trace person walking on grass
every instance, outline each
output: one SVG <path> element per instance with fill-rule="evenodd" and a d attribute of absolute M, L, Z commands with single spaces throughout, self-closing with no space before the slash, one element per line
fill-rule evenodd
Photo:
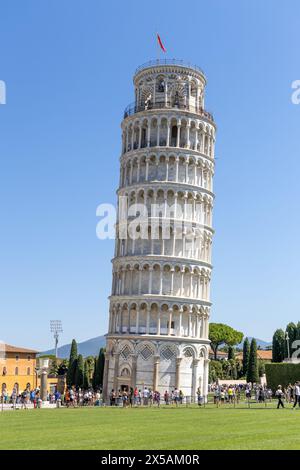
<path fill-rule="evenodd" d="M 300 383 L 298 382 L 296 382 L 294 388 L 294 403 L 293 408 L 294 410 L 297 404 L 300 408 Z"/>
<path fill-rule="evenodd" d="M 281 385 L 278 385 L 278 387 L 275 396 L 276 394 L 276 396 L 278 400 L 277 409 L 281 408 L 280 407 L 284 408 L 284 404 L 283 401 L 284 393 L 283 393 Z"/>

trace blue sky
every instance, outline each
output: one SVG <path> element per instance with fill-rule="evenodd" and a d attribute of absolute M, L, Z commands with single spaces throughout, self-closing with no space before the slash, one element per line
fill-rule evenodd
<path fill-rule="evenodd" d="M 0 206 L 1 214 L 0 249 L 0 282 L 1 340 L 14 344 L 42 349 L 50 346 L 49 320 L 59 318 L 63 321 L 63 343 L 75 337 L 79 341 L 106 333 L 114 241 L 101 241 L 96 238 L 96 206 L 102 202 L 115 203 L 119 177 L 120 125 L 123 109 L 133 98 L 132 75 L 137 65 L 156 57 L 155 30 L 159 31 L 168 51 L 167 56 L 186 59 L 203 67 L 208 79 L 206 105 L 214 114 L 218 127 L 216 160 L 214 226 L 216 230 L 213 253 L 212 320 L 229 324 L 249 335 L 270 340 L 274 330 L 291 320 L 300 321 L 299 302 L 300 258 L 299 241 L 300 215 L 299 211 L 300 187 L 299 137 L 300 107 L 291 103 L 291 82 L 300 78 L 299 43 L 299 12 L 297 0 L 219 0 L 182 2 L 177 0 L 151 1 L 104 2 L 93 0 L 3 0 L 1 4 L 0 57 L 0 78 L 7 84 L 7 104 L 0 106 Z"/>

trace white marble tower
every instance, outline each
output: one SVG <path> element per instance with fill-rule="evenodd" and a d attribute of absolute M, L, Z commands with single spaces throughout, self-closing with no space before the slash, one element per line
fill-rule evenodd
<path fill-rule="evenodd" d="M 111 389 L 135 386 L 141 389 L 145 386 L 162 393 L 166 390 L 181 389 L 186 396 L 195 396 L 199 386 L 203 397 L 207 395 L 209 351 L 208 328 L 210 309 L 211 248 L 213 232 L 212 223 L 215 126 L 212 115 L 204 109 L 205 76 L 199 68 L 176 60 L 160 60 L 147 63 L 137 69 L 134 76 L 135 102 L 126 108 L 122 125 L 122 144 L 119 197 L 128 202 L 129 212 L 124 220 L 118 219 L 115 252 L 113 262 L 113 276 L 104 378 L 104 393 L 107 397 Z M 144 226 L 137 224 L 135 232 L 141 235 L 135 237 L 120 235 L 123 226 L 142 213 Z M 170 231 L 164 229 L 164 222 L 170 220 Z M 138 210 L 129 211 L 136 203 Z"/>

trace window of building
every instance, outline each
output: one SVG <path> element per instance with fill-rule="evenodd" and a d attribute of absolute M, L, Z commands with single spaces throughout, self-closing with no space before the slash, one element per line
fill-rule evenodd
<path fill-rule="evenodd" d="M 19 361 L 19 357 L 20 356 L 16 355 L 15 360 L 18 361 Z"/>
<path fill-rule="evenodd" d="M 30 367 L 28 367 L 27 370 L 27 375 L 30 375 Z"/>
<path fill-rule="evenodd" d="M 4 377 L 7 373 L 7 368 L 5 367 L 3 367 L 3 371 L 2 374 Z"/>
<path fill-rule="evenodd" d="M 18 375 L 19 371 L 19 369 L 17 366 L 15 369 L 15 375 Z"/>
<path fill-rule="evenodd" d="M 31 356 L 29 354 L 27 357 L 28 362 L 29 361 L 31 360 Z"/>

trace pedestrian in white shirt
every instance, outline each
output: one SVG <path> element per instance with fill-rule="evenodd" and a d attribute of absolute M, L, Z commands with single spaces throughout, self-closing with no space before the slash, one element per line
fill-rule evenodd
<path fill-rule="evenodd" d="M 293 410 L 296 406 L 298 402 L 299 408 L 300 406 L 300 383 L 296 381 L 294 390 L 295 398 L 293 408 Z"/>

